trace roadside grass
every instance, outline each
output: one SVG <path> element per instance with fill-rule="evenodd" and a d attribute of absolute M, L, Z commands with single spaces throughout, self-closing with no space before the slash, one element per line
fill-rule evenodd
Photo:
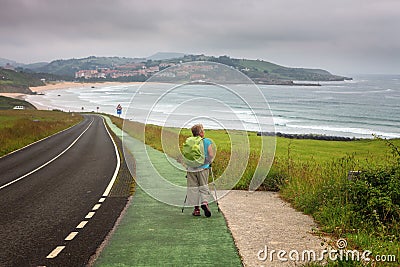
<path fill-rule="evenodd" d="M 312 216 L 320 225 L 323 232 L 329 234 L 334 238 L 344 238 L 348 241 L 349 249 L 370 250 L 376 255 L 396 255 L 396 262 L 380 262 L 380 266 L 398 266 L 400 254 L 400 157 L 399 149 L 400 139 L 394 139 L 389 141 L 380 139 L 370 139 L 351 141 L 334 141 L 291 139 L 277 137 L 275 157 L 270 171 L 259 190 L 269 190 L 280 191 L 281 197 L 288 201 L 297 209 Z M 145 128 L 145 140 L 147 144 L 179 160 L 179 147 L 191 133 L 189 129 L 163 128 L 163 135 L 167 136 L 161 145 L 161 126 L 145 125 L 135 122 L 125 121 L 124 128 L 129 134 L 139 136 Z M 225 170 L 231 156 L 237 156 L 232 151 L 230 137 L 225 130 L 206 130 L 206 136 L 212 139 L 217 145 L 218 152 L 213 164 L 214 172 L 218 178 Z M 259 158 L 261 137 L 252 132 L 248 133 L 250 148 L 250 154 L 246 169 L 234 189 L 247 189 L 254 173 Z M 359 262 L 332 262 L 327 266 L 360 266 Z M 123 124 L 123 120 L 112 116 L 113 122 L 121 128 Z M 361 171 L 357 176 L 349 177 L 349 171 Z M 168 139 L 174 140 L 175 144 L 168 144 Z M 178 146 L 175 140 L 179 140 Z"/>
<path fill-rule="evenodd" d="M 20 148 L 58 132 L 75 124 L 82 120 L 82 116 L 78 114 L 74 114 L 57 111 L 25 110 L 0 110 L 0 157 Z"/>

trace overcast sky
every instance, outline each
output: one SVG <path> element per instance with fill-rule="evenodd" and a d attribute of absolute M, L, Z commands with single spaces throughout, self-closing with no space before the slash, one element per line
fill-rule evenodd
<path fill-rule="evenodd" d="M 262 59 L 290 67 L 309 67 L 322 68 L 337 74 L 378 73 L 400 74 L 400 0 L 245 0 L 241 1 L 229 0 L 148 0 L 144 1 L 132 0 L 0 0 L 0 57 L 27 63 L 73 57 L 104 56 L 146 57 L 158 52 L 177 52 L 212 55 L 227 55 L 238 58 Z"/>

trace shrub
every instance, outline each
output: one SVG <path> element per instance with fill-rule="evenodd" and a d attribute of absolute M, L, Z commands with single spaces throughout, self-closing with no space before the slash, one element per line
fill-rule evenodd
<path fill-rule="evenodd" d="M 368 228 L 377 229 L 380 233 L 393 234 L 393 228 L 400 220 L 400 170 L 399 166 L 394 166 L 389 168 L 378 170 L 369 170 L 362 173 L 359 179 L 356 180 L 349 183 L 349 201 L 354 211 L 363 219 L 361 227 L 368 229 Z"/>

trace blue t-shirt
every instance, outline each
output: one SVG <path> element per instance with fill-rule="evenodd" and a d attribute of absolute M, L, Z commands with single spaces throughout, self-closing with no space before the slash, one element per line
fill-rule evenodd
<path fill-rule="evenodd" d="M 208 148 L 212 143 L 211 139 L 205 138 L 203 140 L 204 151 L 205 155 L 205 160 L 207 163 L 203 165 L 202 164 L 199 168 L 205 169 L 210 168 L 209 159 Z"/>

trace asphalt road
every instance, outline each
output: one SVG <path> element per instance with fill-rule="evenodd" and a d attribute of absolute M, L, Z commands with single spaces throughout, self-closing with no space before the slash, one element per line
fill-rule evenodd
<path fill-rule="evenodd" d="M 0 266 L 84 266 L 113 226 L 116 219 L 125 205 L 127 199 L 127 195 L 114 197 L 110 194 L 106 196 L 107 190 L 117 168 L 117 158 L 114 145 L 105 127 L 101 117 L 94 115 L 86 115 L 84 121 L 77 125 L 60 133 L 0 159 Z"/>

